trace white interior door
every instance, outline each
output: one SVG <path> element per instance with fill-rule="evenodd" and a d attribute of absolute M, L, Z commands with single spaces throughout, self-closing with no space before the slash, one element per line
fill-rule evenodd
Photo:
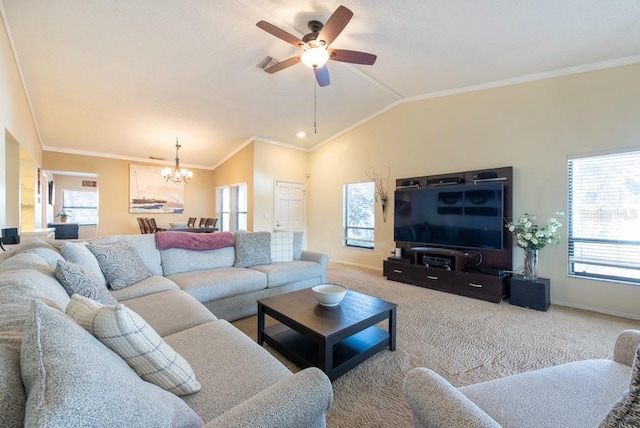
<path fill-rule="evenodd" d="M 283 181 L 276 181 L 275 185 L 274 216 L 274 230 L 295 231 L 304 231 L 305 227 L 305 185 L 300 183 L 295 183 Z"/>

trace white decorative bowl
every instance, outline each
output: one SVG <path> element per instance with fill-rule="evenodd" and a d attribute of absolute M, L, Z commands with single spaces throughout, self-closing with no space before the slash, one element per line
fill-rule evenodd
<path fill-rule="evenodd" d="M 324 306 L 336 306 L 342 301 L 346 294 L 347 289 L 341 285 L 331 284 L 323 284 L 312 287 L 313 294 L 320 304 Z"/>
<path fill-rule="evenodd" d="M 173 222 L 168 224 L 172 227 L 170 228 L 186 228 L 187 226 L 187 222 Z"/>

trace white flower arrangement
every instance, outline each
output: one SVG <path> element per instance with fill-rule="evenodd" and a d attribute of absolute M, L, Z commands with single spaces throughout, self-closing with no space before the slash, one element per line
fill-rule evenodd
<path fill-rule="evenodd" d="M 550 244 L 557 244 L 561 242 L 559 229 L 562 225 L 557 218 L 564 216 L 564 212 L 556 212 L 556 216 L 549 219 L 546 225 L 542 226 L 535 224 L 536 216 L 531 214 L 525 213 L 515 221 L 506 223 L 506 228 L 513 234 L 516 241 L 516 245 L 524 249 L 539 250 Z"/>

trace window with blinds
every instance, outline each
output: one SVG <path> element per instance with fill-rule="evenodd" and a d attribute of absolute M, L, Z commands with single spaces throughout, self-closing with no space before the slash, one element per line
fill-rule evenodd
<path fill-rule="evenodd" d="M 343 242 L 345 246 L 372 249 L 374 248 L 375 199 L 375 186 L 374 182 L 363 182 L 363 183 L 344 184 L 344 203 L 343 207 L 344 213 L 343 217 L 344 221 L 344 233 Z"/>
<path fill-rule="evenodd" d="M 640 284 L 640 151 L 631 151 L 622 153 L 599 155 L 569 159 L 568 164 L 568 229 L 569 275 L 579 277 L 626 282 Z"/>

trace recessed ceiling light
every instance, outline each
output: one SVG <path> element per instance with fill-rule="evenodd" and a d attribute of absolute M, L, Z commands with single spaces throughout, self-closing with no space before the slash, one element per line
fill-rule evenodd
<path fill-rule="evenodd" d="M 306 135 L 307 134 L 303 131 L 301 131 L 296 134 L 298 138 L 304 138 Z"/>

